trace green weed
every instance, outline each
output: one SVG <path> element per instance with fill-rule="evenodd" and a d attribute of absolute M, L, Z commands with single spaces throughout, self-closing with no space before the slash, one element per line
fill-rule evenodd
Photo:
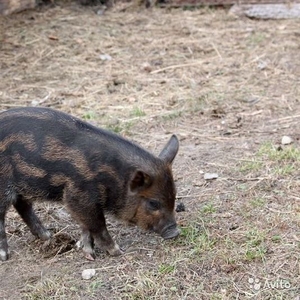
<path fill-rule="evenodd" d="M 253 159 L 253 160 L 245 162 L 242 163 L 240 167 L 240 171 L 243 172 L 257 171 L 261 169 L 263 166 L 263 162 L 255 159 Z"/>
<path fill-rule="evenodd" d="M 125 132 L 125 133 L 129 134 L 132 127 L 134 123 L 131 121 L 122 123 L 114 124 L 110 124 L 106 126 L 107 129 L 112 131 L 118 134 L 121 133 Z"/>
<path fill-rule="evenodd" d="M 204 205 L 202 208 L 201 212 L 205 214 L 211 214 L 215 212 L 216 212 L 216 208 L 215 207 L 212 203 L 207 203 L 209 204 Z"/>
<path fill-rule="evenodd" d="M 276 162 L 285 161 L 289 161 L 291 162 L 295 161 L 300 162 L 300 149 L 299 149 L 292 145 L 293 146 L 288 146 L 283 148 L 279 147 L 275 147 L 271 142 L 265 142 L 260 148 L 258 152 L 258 156 L 264 157 L 273 161 L 278 161 Z"/>
<path fill-rule="evenodd" d="M 84 113 L 82 117 L 83 117 L 84 120 L 94 120 L 98 117 L 97 116 L 96 112 L 92 111 L 88 111 Z"/>
<path fill-rule="evenodd" d="M 171 264 L 161 264 L 158 269 L 159 273 L 162 274 L 169 274 L 174 272 L 175 270 L 175 265 Z"/>
<path fill-rule="evenodd" d="M 265 199 L 261 197 L 256 197 L 258 198 L 254 198 L 253 200 L 250 200 L 250 204 L 255 208 L 264 207 L 266 203 L 266 200 Z"/>
<path fill-rule="evenodd" d="M 137 107 L 136 107 L 131 111 L 130 115 L 133 117 L 142 117 L 146 115 L 146 114 L 141 108 Z"/>

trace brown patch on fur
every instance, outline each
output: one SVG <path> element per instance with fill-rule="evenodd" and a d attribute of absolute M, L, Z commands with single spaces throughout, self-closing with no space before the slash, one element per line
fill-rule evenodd
<path fill-rule="evenodd" d="M 67 176 L 63 174 L 55 174 L 51 176 L 50 180 L 50 184 L 53 186 L 59 186 L 68 182 L 71 182 L 71 179 Z"/>
<path fill-rule="evenodd" d="M 146 230 L 148 230 L 150 229 L 158 223 L 159 219 L 160 217 L 161 219 L 161 213 L 158 211 L 151 214 L 147 213 L 146 212 L 144 205 L 139 205 L 137 208 L 136 212 L 132 220 L 129 220 L 132 222 L 136 224 L 140 227 Z"/>
<path fill-rule="evenodd" d="M 27 176 L 31 176 L 41 178 L 45 177 L 47 174 L 48 173 L 44 170 L 33 165 L 29 164 L 22 160 L 21 156 L 19 154 L 15 154 L 12 158 L 16 165 L 17 170 L 21 173 Z"/>
<path fill-rule="evenodd" d="M 86 198 L 87 200 L 89 196 L 89 191 L 79 189 L 73 180 L 69 178 L 67 182 L 66 183 L 66 188 L 64 189 L 64 193 L 63 197 L 65 197 L 67 196 L 71 198 L 80 199 L 81 202 L 84 202 Z"/>
<path fill-rule="evenodd" d="M 47 137 L 45 143 L 43 147 L 42 157 L 48 160 L 53 161 L 66 160 L 70 162 L 77 170 L 80 174 L 84 176 L 87 180 L 91 180 L 99 173 L 107 173 L 117 181 L 118 185 L 121 185 L 121 181 L 117 172 L 114 168 L 107 165 L 102 165 L 96 172 L 92 172 L 89 166 L 86 158 L 83 153 L 79 150 L 67 147 L 63 143 L 56 139 L 52 137 Z M 59 185 L 64 182 L 69 178 L 63 175 L 57 175 L 53 180 L 57 183 L 53 184 Z"/>
<path fill-rule="evenodd" d="M 27 150 L 31 151 L 35 151 L 37 148 L 37 146 L 34 139 L 34 136 L 30 134 L 25 134 L 16 133 L 12 134 L 3 139 L 0 143 L 0 152 L 4 152 L 12 143 L 17 142 L 22 143 Z"/>
<path fill-rule="evenodd" d="M 100 184 L 98 186 L 99 193 L 101 198 L 105 198 L 106 193 L 106 189 L 104 185 Z"/>
<path fill-rule="evenodd" d="M 64 161 L 66 160 L 73 164 L 79 173 L 89 180 L 94 178 L 95 174 L 89 169 L 88 163 L 83 153 L 82 154 L 79 150 L 67 147 L 60 141 L 52 137 L 47 137 L 44 146 L 43 145 L 42 157 L 50 161 Z"/>
<path fill-rule="evenodd" d="M 83 201 L 88 198 L 89 194 L 88 195 L 88 191 L 83 191 L 76 187 L 75 183 L 72 179 L 67 176 L 63 174 L 56 174 L 50 177 L 50 184 L 53 186 L 59 186 L 64 184 L 65 186 L 63 197 L 63 200 L 67 199 L 65 198 L 67 197 L 79 199 Z"/>
<path fill-rule="evenodd" d="M 63 198 L 67 197 L 65 196 L 67 195 L 73 197 L 82 199 L 86 197 L 87 197 L 88 193 L 86 191 L 82 191 L 76 187 L 76 186 L 73 180 L 69 177 L 63 174 L 53 174 L 50 179 L 50 183 L 52 186 L 56 186 L 65 185 L 64 193 Z"/>
<path fill-rule="evenodd" d="M 2 164 L 1 159 L 0 161 L 0 174 L 5 176 L 6 177 L 11 177 L 13 173 L 13 169 L 11 165 L 12 164 L 6 163 Z"/>

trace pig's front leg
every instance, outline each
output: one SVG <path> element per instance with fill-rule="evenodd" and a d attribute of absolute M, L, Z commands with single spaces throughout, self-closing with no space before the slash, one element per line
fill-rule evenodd
<path fill-rule="evenodd" d="M 83 252 L 85 257 L 89 260 L 94 260 L 96 256 L 94 250 L 94 241 L 89 231 L 85 229 L 83 229 L 81 234 L 81 238 L 80 239 L 76 244 L 77 249 L 82 249 Z"/>
<path fill-rule="evenodd" d="M 96 245 L 100 248 L 106 251 L 111 255 L 113 256 L 117 256 L 123 254 L 123 252 L 120 248 L 118 244 L 114 242 L 109 233 L 107 230 L 105 223 L 105 219 L 104 222 L 104 226 L 97 230 L 90 230 L 90 233 L 94 239 Z"/>
<path fill-rule="evenodd" d="M 113 240 L 109 234 L 106 228 L 103 231 L 103 227 L 100 232 L 95 232 L 92 234 L 89 230 L 85 229 L 82 230 L 81 236 L 80 240 L 76 243 L 76 245 L 78 249 L 82 249 L 83 252 L 85 257 L 89 260 L 94 260 L 96 257 L 94 249 L 94 241 L 96 242 L 97 246 L 99 246 L 102 250 L 106 250 L 110 255 L 115 256 L 121 255 L 123 253 L 119 246 Z"/>
<path fill-rule="evenodd" d="M 92 260 L 95 258 L 94 247 L 94 243 L 101 249 L 108 252 L 110 255 L 115 256 L 121 255 L 123 252 L 118 245 L 115 243 L 107 230 L 106 225 L 104 214 L 101 208 L 94 201 L 90 201 L 87 199 L 81 199 L 80 202 L 72 197 L 66 195 L 65 202 L 69 210 L 76 221 L 81 224 L 82 229 L 82 233 L 80 241 L 77 244 L 78 247 L 82 248 L 85 255 L 88 259 Z"/>

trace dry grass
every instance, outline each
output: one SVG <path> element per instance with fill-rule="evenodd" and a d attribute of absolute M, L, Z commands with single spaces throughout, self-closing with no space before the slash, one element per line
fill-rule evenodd
<path fill-rule="evenodd" d="M 296 299 L 300 296 L 299 231 L 300 220 L 299 195 L 300 187 L 299 166 L 300 77 L 299 21 L 259 21 L 244 19 L 236 19 L 223 10 L 161 10 L 125 11 L 121 3 L 103 16 L 95 15 L 94 10 L 66 1 L 60 5 L 0 19 L 2 41 L 0 45 L 0 109 L 26 105 L 49 106 L 63 110 L 128 136 L 157 153 L 171 132 L 177 133 L 181 141 L 181 149 L 174 166 L 179 201 L 184 203 L 187 210 L 177 215 L 183 234 L 175 241 L 165 242 L 155 235 L 142 232 L 136 228 L 125 228 L 112 220 L 110 230 L 118 242 L 129 251 L 122 257 L 112 258 L 100 252 L 96 262 L 86 262 L 81 254 L 69 249 L 62 254 L 49 251 L 37 241 L 32 241 L 28 230 L 14 211 L 9 212 L 7 226 L 12 257 L 0 267 L 0 294 L 3 299 L 267 299 Z M 79 236 L 78 227 L 58 205 L 42 204 L 38 207 L 46 225 L 56 234 L 68 234 L 70 243 Z M 97 275 L 90 281 L 82 281 L 80 275 L 84 268 L 96 268 Z M 278 150 L 282 135 L 293 136 L 294 144 Z M 204 181 L 202 172 L 216 172 L 220 177 L 214 181 Z M 102 60 L 104 54 L 109 55 L 112 60 Z M 58 241 L 57 250 L 61 249 Z"/>

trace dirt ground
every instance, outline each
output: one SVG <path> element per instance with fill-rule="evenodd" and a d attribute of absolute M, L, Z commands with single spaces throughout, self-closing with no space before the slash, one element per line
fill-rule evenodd
<path fill-rule="evenodd" d="M 76 2 L 60 1 L 61 5 L 43 7 L 36 10 L 0 18 L 0 110 L 21 106 L 47 106 L 65 111 L 100 126 L 108 128 L 135 141 L 157 154 L 173 132 L 180 138 L 180 150 L 173 167 L 178 191 L 177 202 L 185 205 L 185 211 L 176 215 L 183 234 L 174 241 L 164 241 L 157 235 L 126 226 L 110 218 L 109 229 L 115 239 L 127 252 L 121 257 L 110 257 L 99 250 L 95 262 L 88 261 L 74 249 L 74 243 L 79 237 L 79 228 L 62 206 L 49 203 L 38 204 L 36 208 L 44 223 L 54 233 L 50 244 L 35 240 L 14 209 L 9 211 L 6 225 L 11 255 L 8 261 L 0 263 L 0 299 L 300 299 L 300 203 L 300 130 L 300 47 L 299 20 L 264 21 L 236 18 L 223 9 L 128 9 L 129 4 L 120 4 L 102 15 L 96 14 L 94 8 L 79 6 Z M 82 280 L 82 270 L 96 268 L 96 274 L 91 280 Z M 294 142 L 289 145 L 281 145 L 282 136 L 290 136 Z M 218 179 L 204 180 L 204 173 L 217 173 Z"/>

